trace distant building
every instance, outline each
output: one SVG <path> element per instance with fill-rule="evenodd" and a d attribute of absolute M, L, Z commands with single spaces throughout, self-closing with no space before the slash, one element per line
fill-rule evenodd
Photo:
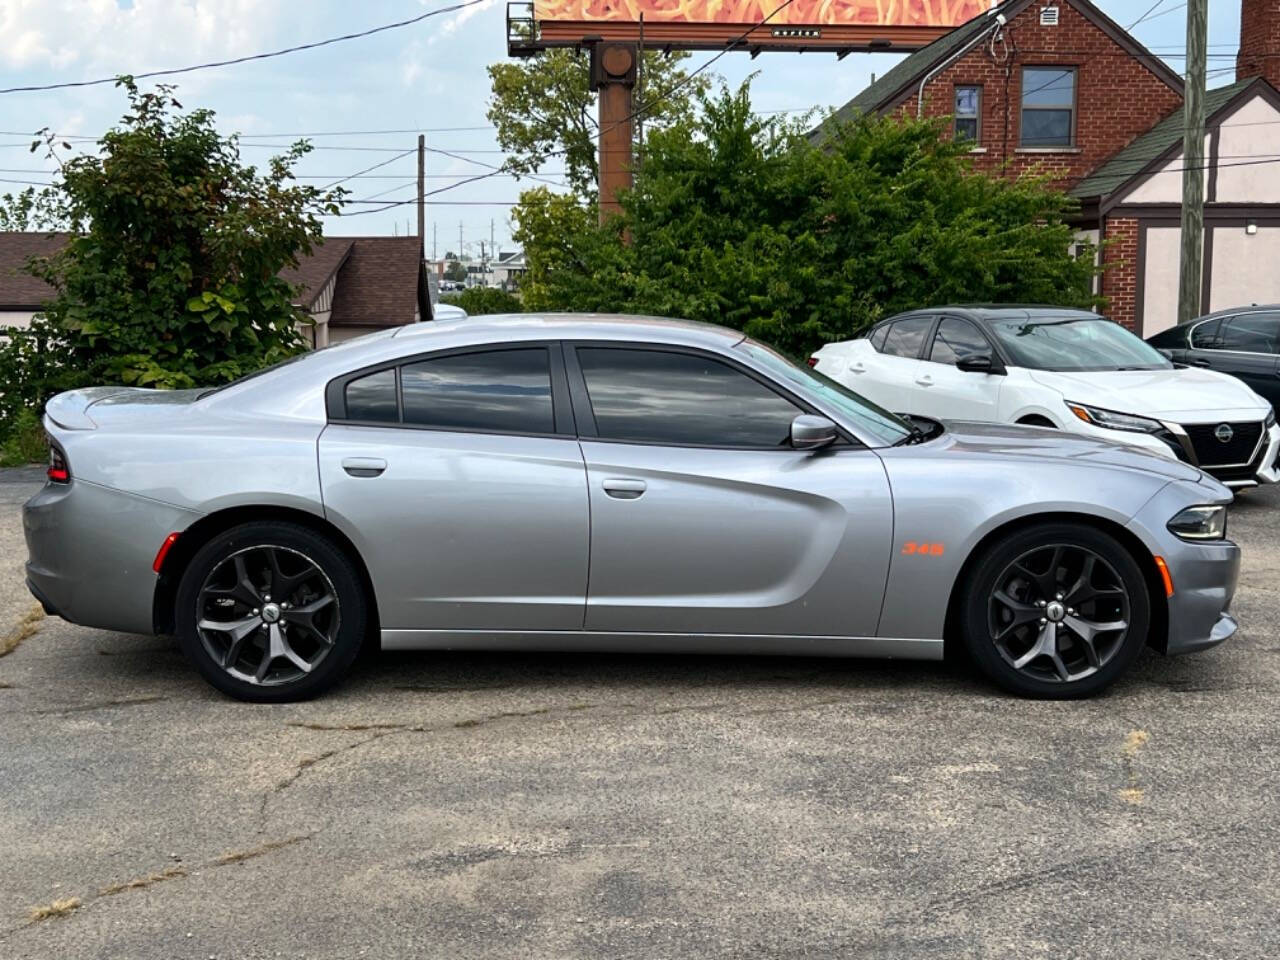
<path fill-rule="evenodd" d="M 416 237 L 328 237 L 295 267 L 282 272 L 282 277 L 300 289 L 296 304 L 309 313 L 315 323 L 304 326 L 302 331 L 316 348 L 379 329 L 432 318 L 426 270 L 420 256 L 420 243 Z M 0 232 L 0 328 L 25 328 L 55 292 L 47 284 L 25 272 L 24 265 L 32 256 L 47 256 L 60 250 L 66 243 L 66 234 Z"/>

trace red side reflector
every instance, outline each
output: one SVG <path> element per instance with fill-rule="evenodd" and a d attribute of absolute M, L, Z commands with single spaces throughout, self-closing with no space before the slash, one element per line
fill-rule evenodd
<path fill-rule="evenodd" d="M 810 356 L 807 360 L 807 365 L 812 368 L 817 366 L 818 362 L 818 358 L 815 354 L 814 356 Z"/>
<path fill-rule="evenodd" d="M 161 571 L 165 558 L 179 536 L 179 532 L 173 532 L 167 536 L 161 545 L 155 557 L 153 564 L 153 571 L 157 573 Z"/>
<path fill-rule="evenodd" d="M 1174 595 L 1174 587 L 1171 574 L 1164 559 L 1159 556 L 1154 556 L 1154 561 L 1161 575 L 1165 589 L 1167 598 Z"/>
<path fill-rule="evenodd" d="M 50 467 L 47 471 L 47 476 L 50 481 L 58 483 L 65 483 L 69 482 L 70 477 L 69 473 L 66 469 Z"/>

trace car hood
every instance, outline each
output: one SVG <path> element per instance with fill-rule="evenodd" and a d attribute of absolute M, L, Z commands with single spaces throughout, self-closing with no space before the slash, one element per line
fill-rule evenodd
<path fill-rule="evenodd" d="M 1060 372 L 1040 370 L 1028 370 L 1031 379 L 1062 394 L 1064 399 L 1119 412 L 1130 413 L 1182 423 L 1219 422 L 1226 420 L 1262 420 L 1270 406 L 1241 380 L 1215 371 L 1193 368 L 1174 368 L 1161 370 Z"/>
<path fill-rule="evenodd" d="M 1032 460 L 1041 465 L 1052 462 L 1071 466 L 1089 466 L 1130 470 L 1171 480 L 1198 481 L 1204 476 L 1200 470 L 1185 463 L 1146 450 L 1121 443 L 1048 428 L 959 421 L 946 421 L 947 432 L 935 443 L 944 444 L 948 452 L 960 456 L 1012 460 Z"/>

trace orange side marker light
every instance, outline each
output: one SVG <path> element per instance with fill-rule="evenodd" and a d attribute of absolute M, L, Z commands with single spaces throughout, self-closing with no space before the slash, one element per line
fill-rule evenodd
<path fill-rule="evenodd" d="M 1154 557 L 1154 561 L 1161 575 L 1164 585 L 1167 597 L 1172 597 L 1174 594 L 1174 587 L 1170 571 L 1164 559 L 1158 555 Z"/>

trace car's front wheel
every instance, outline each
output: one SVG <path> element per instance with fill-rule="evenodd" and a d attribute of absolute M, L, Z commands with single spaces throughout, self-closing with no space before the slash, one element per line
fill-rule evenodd
<path fill-rule="evenodd" d="M 313 697 L 343 678 L 360 648 L 367 624 L 367 606 L 361 579 L 350 559 L 331 540 L 301 525 L 281 522 L 253 522 L 234 527 L 214 537 L 197 552 L 184 573 L 178 589 L 175 616 L 178 638 L 185 652 L 211 684 L 228 695 L 254 702 L 279 702 Z"/>
<path fill-rule="evenodd" d="M 1085 526 L 1053 523 L 1023 529 L 989 546 L 976 564 L 968 580 L 964 602 L 963 637 L 966 649 L 981 671 L 1001 687 L 1020 695 L 1044 698 L 1076 698 L 1099 693 L 1125 671 L 1145 645 L 1150 622 L 1150 602 L 1144 576 L 1130 552 L 1108 533 Z"/>

